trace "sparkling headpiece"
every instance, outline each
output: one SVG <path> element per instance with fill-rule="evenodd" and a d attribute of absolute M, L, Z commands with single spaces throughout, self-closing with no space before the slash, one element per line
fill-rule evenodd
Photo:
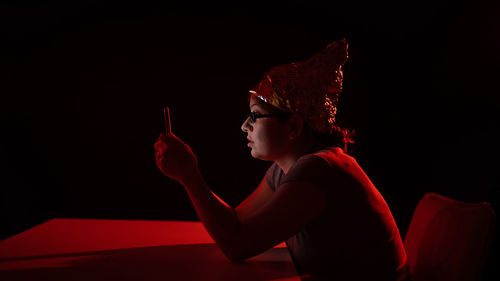
<path fill-rule="evenodd" d="M 348 57 L 346 39 L 342 39 L 331 43 L 324 49 L 305 61 L 277 66 L 268 71 L 264 76 L 260 83 L 249 92 L 253 94 L 262 100 L 286 112 L 297 113 L 302 116 L 313 130 L 323 133 L 331 133 L 335 123 L 335 117 L 337 110 L 338 97 L 342 89 L 342 81 L 343 77 L 342 68 Z"/>

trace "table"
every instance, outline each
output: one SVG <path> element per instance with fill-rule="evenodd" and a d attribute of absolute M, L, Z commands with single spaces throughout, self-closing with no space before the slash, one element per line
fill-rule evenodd
<path fill-rule="evenodd" d="M 104 280 L 177 280 L 251 280 L 300 281 L 288 251 L 283 243 L 242 263 L 233 263 L 226 258 L 208 234 L 200 222 L 176 221 L 112 220 L 96 219 L 68 219 L 56 218 L 0 242 L 0 281 L 27 280 L 89 280 L 93 281 Z"/>

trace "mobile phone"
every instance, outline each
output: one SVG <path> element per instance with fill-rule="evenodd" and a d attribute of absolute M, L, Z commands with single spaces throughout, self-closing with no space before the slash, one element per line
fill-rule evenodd
<path fill-rule="evenodd" d="M 171 126 L 170 111 L 168 106 L 165 106 L 163 112 L 164 121 L 165 131 L 166 134 L 170 133 L 172 130 L 171 131 Z"/>

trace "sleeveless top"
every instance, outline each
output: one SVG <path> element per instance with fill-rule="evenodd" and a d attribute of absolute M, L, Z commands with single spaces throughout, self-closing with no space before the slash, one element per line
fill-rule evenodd
<path fill-rule="evenodd" d="M 287 174 L 274 162 L 267 171 L 265 177 L 268 184 L 273 191 L 279 189 L 281 184 L 289 182 L 309 182 L 322 191 L 326 200 L 326 207 L 324 211 L 304 228 L 285 241 L 289 250 L 299 274 L 310 274 L 314 280 L 376 280 L 393 281 L 406 280 L 408 276 L 408 268 L 406 254 L 397 225 L 384 199 L 355 160 L 337 148 L 332 147 L 313 154 L 308 154 L 299 158 L 289 170 Z"/>

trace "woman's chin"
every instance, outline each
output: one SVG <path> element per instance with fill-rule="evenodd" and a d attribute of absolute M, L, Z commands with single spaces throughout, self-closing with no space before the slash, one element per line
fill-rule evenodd
<path fill-rule="evenodd" d="M 262 157 L 253 147 L 251 151 L 251 156 L 256 159 L 262 159 Z"/>
<path fill-rule="evenodd" d="M 258 159 L 258 152 L 257 154 L 253 148 L 252 148 L 250 152 L 251 156 L 254 158 Z"/>
<path fill-rule="evenodd" d="M 257 152 L 257 151 L 254 150 L 256 149 L 252 149 L 251 152 L 251 154 L 253 158 L 265 161 L 271 161 L 273 160 L 269 159 L 270 158 L 265 156 L 267 155 L 262 155 L 262 154 Z"/>

